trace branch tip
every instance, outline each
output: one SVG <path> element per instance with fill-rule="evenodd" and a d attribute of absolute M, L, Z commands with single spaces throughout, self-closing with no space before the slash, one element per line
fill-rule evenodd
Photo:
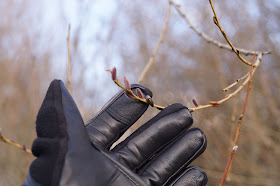
<path fill-rule="evenodd" d="M 146 99 L 147 103 L 153 107 L 154 105 L 154 103 L 152 99 L 149 95 L 146 95 Z"/>
<path fill-rule="evenodd" d="M 113 81 L 117 80 L 116 69 L 116 68 L 115 66 L 112 70 L 112 80 L 115 80 Z"/>

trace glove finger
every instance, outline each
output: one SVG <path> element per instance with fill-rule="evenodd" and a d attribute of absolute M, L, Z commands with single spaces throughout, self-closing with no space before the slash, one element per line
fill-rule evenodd
<path fill-rule="evenodd" d="M 191 186 L 204 186 L 207 184 L 208 180 L 206 173 L 200 168 L 198 167 L 190 167 L 186 169 L 180 176 L 175 179 L 171 181 L 167 184 L 165 185 L 176 186 L 180 186 L 184 185 Z"/>
<path fill-rule="evenodd" d="M 30 175 L 35 181 L 43 185 L 58 185 L 68 181 L 69 175 L 79 175 L 82 168 L 84 170 L 95 165 L 90 165 L 90 159 L 92 159 L 93 153 L 90 141 L 80 113 L 74 101 L 61 80 L 54 80 L 51 84 L 48 90 L 45 98 L 37 116 L 36 127 L 38 138 L 34 141 L 32 149 L 34 155 L 38 157 L 30 166 Z M 86 169 L 82 163 L 81 165 L 82 160 L 89 163 Z M 84 175 L 89 173 L 86 170 Z M 67 166 L 67 170 L 63 168 Z M 84 179 L 79 177 L 80 179 Z"/>
<path fill-rule="evenodd" d="M 109 149 L 114 142 L 118 140 L 123 133 L 134 123 L 139 119 L 148 108 L 148 104 L 144 103 L 140 101 L 129 98 L 125 95 L 125 91 L 121 91 L 113 97 L 94 117 L 86 122 L 86 126 L 88 134 L 92 143 L 96 146 L 101 146 L 102 148 Z M 135 84 L 136 85 L 132 85 L 132 91 L 136 93 L 136 88 L 140 88 L 145 95 L 150 95 L 152 98 L 152 92 L 144 86 Z"/>
<path fill-rule="evenodd" d="M 192 125 L 193 121 L 191 114 L 188 109 L 184 106 L 180 104 L 174 104 L 167 107 L 163 110 L 157 115 L 137 130 L 130 136 L 125 140 L 114 148 L 113 151 L 117 153 L 117 155 L 123 162 L 125 164 L 133 170 L 136 171 L 146 163 L 153 156 L 159 152 L 175 138 L 184 132 Z"/>
<path fill-rule="evenodd" d="M 153 185 L 162 185 L 174 177 L 178 177 L 193 160 L 197 158 L 200 154 L 204 152 L 207 144 L 205 135 L 200 129 L 195 128 L 188 131 L 177 140 L 170 144 L 162 150 L 162 152 L 157 155 L 144 167 L 138 172 L 147 183 L 151 183 Z"/>
<path fill-rule="evenodd" d="M 62 92 L 60 88 L 60 80 L 54 80 L 50 85 L 46 94 L 45 98 L 39 111 L 37 116 L 36 125 L 36 130 L 38 138 L 34 142 L 32 147 L 32 151 L 34 155 L 38 157 L 30 166 L 30 175 L 35 181 L 44 185 L 52 185 L 50 184 L 58 185 L 59 181 L 60 172 L 62 171 L 62 166 L 64 162 L 64 158 L 66 154 L 67 143 L 66 122 L 62 105 Z M 57 178 L 52 177 L 54 172 L 56 172 Z M 41 170 L 45 170 L 43 174 Z"/>

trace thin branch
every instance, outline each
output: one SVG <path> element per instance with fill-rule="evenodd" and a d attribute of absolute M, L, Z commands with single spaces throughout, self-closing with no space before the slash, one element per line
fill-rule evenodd
<path fill-rule="evenodd" d="M 237 84 L 242 80 L 249 76 L 250 73 L 249 72 L 247 73 L 242 77 L 238 79 L 233 83 L 227 87 L 222 90 L 225 91 L 225 92 L 229 90 L 229 89 L 233 87 Z"/>
<path fill-rule="evenodd" d="M 9 139 L 2 134 L 2 130 L 0 128 L 0 140 L 6 143 L 21 149 L 26 152 L 30 154 L 32 154 L 31 150 L 27 148 L 26 147 L 25 145 L 21 145 L 17 143 L 12 140 Z"/>
<path fill-rule="evenodd" d="M 230 94 L 226 95 L 225 98 L 222 99 L 218 101 L 210 101 L 209 104 L 205 105 L 199 105 L 196 107 L 192 108 L 188 108 L 189 110 L 189 111 L 193 112 L 199 110 L 212 107 L 216 107 L 233 97 L 237 95 L 245 86 L 250 80 L 251 78 L 254 74 L 257 68 L 258 68 L 262 58 L 262 53 L 258 53 L 258 55 L 255 64 L 252 61 L 252 64 L 254 64 L 251 71 L 250 76 L 247 76 L 247 77 L 244 81 L 235 91 Z M 113 81 L 121 88 L 127 92 L 129 92 L 134 98 L 138 100 L 146 103 L 149 104 L 149 102 L 145 99 L 140 98 L 134 94 L 131 90 L 127 89 L 121 85 L 116 77 L 112 77 Z M 165 108 L 165 107 L 153 104 L 152 106 L 157 108 L 161 110 Z M 110 72 L 111 72 L 113 76 L 116 76 L 115 73 L 112 73 L 112 70 L 106 70 Z M 254 61 L 254 57 L 255 57 L 254 55 L 253 59 Z"/>
<path fill-rule="evenodd" d="M 233 145 L 233 149 L 231 153 L 225 170 L 222 180 L 220 184 L 220 186 L 223 186 L 228 170 L 232 162 L 233 156 L 236 150 L 234 152 L 234 148 L 237 147 L 237 142 L 241 132 L 241 126 L 242 122 L 245 112 L 246 107 L 248 102 L 249 95 L 251 88 L 252 81 L 252 77 L 254 72 L 254 67 L 257 67 L 255 66 L 254 65 L 254 57 L 253 57 L 249 79 L 247 91 L 246 96 L 244 103 L 244 104 L 240 117 L 239 117 L 237 130 L 235 138 Z M 261 52 L 258 56 L 258 59 L 260 56 L 260 60 L 262 56 Z"/>
<path fill-rule="evenodd" d="M 155 49 L 154 50 L 151 57 L 150 57 L 149 61 L 146 65 L 140 76 L 139 80 L 138 81 L 139 84 L 141 84 L 144 78 L 154 62 L 156 56 L 162 43 L 163 43 L 166 32 L 170 18 L 171 6 L 170 2 L 169 4 L 166 17 L 165 23 L 163 28 L 158 42 Z"/>
<path fill-rule="evenodd" d="M 134 97 L 134 99 L 141 101 L 150 105 L 151 106 L 156 108 L 160 110 L 164 109 L 165 107 L 154 104 L 149 104 L 151 103 L 146 100 L 147 99 L 141 98 L 135 95 L 133 91 L 130 89 L 128 89 L 121 85 L 118 80 L 114 80 L 115 84 L 116 84 L 121 88 L 127 92 Z"/>
<path fill-rule="evenodd" d="M 209 104 L 208 105 L 204 105 L 197 107 L 193 108 L 189 108 L 190 111 L 194 111 L 206 108 L 215 107 L 223 103 L 233 97 L 240 92 L 249 81 L 251 76 L 248 76 L 241 85 L 241 86 L 236 89 L 235 91 L 230 94 L 226 95 L 225 98 L 222 99 L 218 101 L 213 101 L 209 102 Z M 256 60 L 255 64 L 252 69 L 252 76 L 253 76 L 257 68 L 258 68 L 262 58 L 262 53 L 259 53 Z"/>
<path fill-rule="evenodd" d="M 68 31 L 67 42 L 68 58 L 68 68 L 67 83 L 67 88 L 70 94 L 71 94 L 71 61 L 70 46 L 70 34 L 71 26 L 69 23 Z"/>
<path fill-rule="evenodd" d="M 190 22 L 190 21 L 183 11 L 181 10 L 180 5 L 177 5 L 173 0 L 169 0 L 169 1 L 177 11 L 181 17 L 185 20 L 190 27 L 192 29 L 200 36 L 206 40 L 207 42 L 211 43 L 220 48 L 226 49 L 232 51 L 232 49 L 230 45 L 229 44 L 225 44 L 218 41 L 206 34 L 200 30 Z M 260 51 L 256 51 L 248 50 L 240 48 L 235 48 L 240 54 L 249 55 L 253 55 L 256 53 L 262 53 L 263 55 L 268 54 L 272 53 L 269 51 L 264 52 Z"/>
<path fill-rule="evenodd" d="M 232 150 L 231 151 L 230 156 L 228 160 L 224 174 L 221 182 L 220 185 L 221 186 L 223 185 L 226 177 L 227 173 L 229 170 L 230 164 L 231 166 L 232 159 L 238 147 L 239 146 L 234 146 Z"/>
<path fill-rule="evenodd" d="M 236 116 L 237 109 L 236 104 L 235 104 L 232 115 L 231 122 L 230 138 L 230 145 L 232 148 L 234 141 L 234 136 Z M 229 181 L 231 180 L 231 165 L 230 163 L 228 170 L 227 177 L 226 175 L 226 180 Z M 231 150 L 233 149 L 229 149 L 229 152 L 233 151 Z"/>
<path fill-rule="evenodd" d="M 216 25 L 217 25 L 221 32 L 224 37 L 229 45 L 230 45 L 231 48 L 241 61 L 246 64 L 251 66 L 251 63 L 246 60 L 240 55 L 240 51 L 236 49 L 228 38 L 226 34 L 222 28 L 219 21 L 218 17 L 217 17 L 215 9 L 213 5 L 212 0 L 209 0 L 212 10 L 214 14 L 213 20 Z"/>

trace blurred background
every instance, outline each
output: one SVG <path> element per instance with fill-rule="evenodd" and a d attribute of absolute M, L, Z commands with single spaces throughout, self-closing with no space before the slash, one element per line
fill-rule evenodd
<path fill-rule="evenodd" d="M 137 82 L 156 45 L 163 27 L 169 0 L 137 0 L 133 1 L 123 0 L 119 1 L 109 0 L 98 1 L 78 0 L 45 0 L 37 1 L 1 0 L 0 5 L 0 126 L 4 135 L 30 148 L 36 135 L 35 128 L 36 115 L 50 83 L 53 79 L 62 79 L 66 84 L 67 76 L 67 41 L 68 24 L 71 24 L 72 94 L 85 121 L 101 108 L 119 89 L 113 82 L 110 73 L 104 71 L 117 66 L 119 80 L 125 74 L 131 83 Z M 280 121 L 278 117 L 280 113 L 280 86 L 279 75 L 280 65 L 279 61 L 280 49 L 280 2 L 276 0 L 265 1 L 257 0 L 229 1 L 215 0 L 214 4 L 222 26 L 234 45 L 243 48 L 262 51 L 271 50 L 272 54 L 263 56 L 263 60 L 253 79 L 252 88 L 242 127 L 242 132 L 238 142 L 239 147 L 234 157 L 230 178 L 226 185 L 280 185 Z M 222 99 L 226 93 L 221 90 L 246 73 L 251 69 L 239 61 L 235 54 L 227 50 L 221 49 L 207 43 L 192 30 L 172 7 L 170 21 L 165 38 L 153 65 L 142 83 L 153 91 L 155 104 L 164 105 L 179 102 L 193 108 L 192 99 L 196 99 L 199 104 L 206 104 L 210 101 Z M 205 132 L 208 139 L 208 147 L 203 155 L 191 164 L 199 166 L 207 172 L 209 179 L 208 185 L 219 185 L 231 148 L 231 133 L 232 117 L 235 126 L 243 105 L 246 92 L 246 87 L 241 93 L 219 107 L 202 110 L 193 113 L 195 123 L 192 127 L 199 127 Z M 0 141 L 0 185 L 17 185 L 22 184 L 33 156 Z M 213 15 L 208 1 L 176 1 L 194 25 L 217 40 L 226 42 L 213 22 Z M 139 120 L 132 130 L 144 123 L 157 113 L 157 109 L 149 108 L 145 115 Z M 252 56 L 244 57 L 250 61 Z"/>

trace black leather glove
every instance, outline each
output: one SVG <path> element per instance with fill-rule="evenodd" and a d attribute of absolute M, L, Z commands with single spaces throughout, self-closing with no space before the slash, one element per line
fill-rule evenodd
<path fill-rule="evenodd" d="M 25 181 L 22 185 L 72 185 L 79 185 L 83 186 L 92 185 L 101 186 L 105 185 L 120 186 L 125 186 L 170 185 L 190 185 L 195 186 L 207 184 L 207 176 L 199 167 L 186 167 L 206 149 L 206 138 L 202 131 L 196 128 L 187 130 L 192 125 L 193 121 L 191 114 L 187 108 L 180 104 L 174 104 L 169 106 L 137 130 L 124 141 L 112 149 L 110 149 L 111 145 L 147 110 L 148 105 L 139 101 L 127 98 L 123 91 L 114 96 L 101 110 L 96 116 L 87 122 L 85 127 L 78 109 L 70 94 L 69 94 L 62 81 L 54 80 L 51 84 L 38 114 L 36 124 L 36 129 L 38 137 L 34 142 L 32 148 L 33 154 L 37 157 L 31 165 Z M 151 91 L 140 85 L 134 85 L 132 89 L 135 90 L 135 87 L 141 88 L 144 93 L 152 96 Z"/>

